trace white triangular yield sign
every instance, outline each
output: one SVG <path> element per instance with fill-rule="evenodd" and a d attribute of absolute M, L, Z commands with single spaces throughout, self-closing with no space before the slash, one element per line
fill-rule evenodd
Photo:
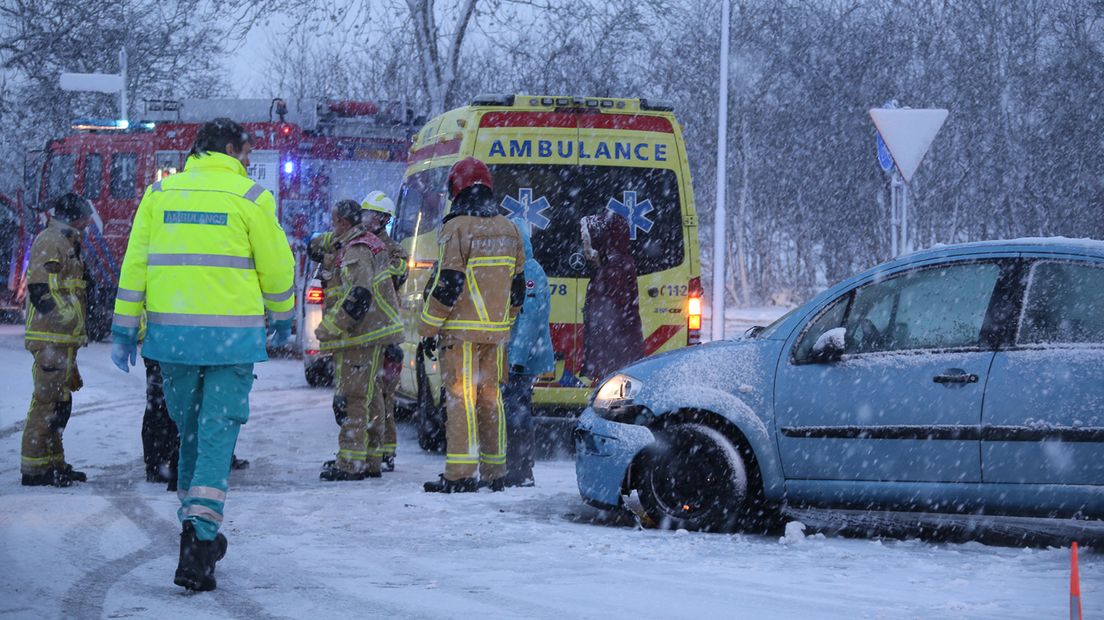
<path fill-rule="evenodd" d="M 910 181 L 935 137 L 947 118 L 949 112 L 945 109 L 882 109 L 876 108 L 868 111 L 906 183 Z"/>

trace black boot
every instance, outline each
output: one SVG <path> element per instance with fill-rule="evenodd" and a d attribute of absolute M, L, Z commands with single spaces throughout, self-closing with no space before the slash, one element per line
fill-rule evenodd
<path fill-rule="evenodd" d="M 237 458 L 236 455 L 232 455 L 231 470 L 242 470 L 250 468 L 250 463 L 248 460 L 242 459 Z"/>
<path fill-rule="evenodd" d="M 70 480 L 74 482 L 87 482 L 87 477 L 85 473 L 80 471 L 74 470 L 71 464 L 65 464 L 61 469 L 62 473 Z"/>
<path fill-rule="evenodd" d="M 507 486 L 505 477 L 491 480 L 480 480 L 478 485 L 480 489 L 484 488 L 488 488 L 493 492 L 499 492 L 504 491 L 505 487 Z"/>
<path fill-rule="evenodd" d="M 52 468 L 40 474 L 22 474 L 21 484 L 24 486 L 44 486 L 67 487 L 71 486 L 73 480 L 66 474 L 64 469 Z"/>
<path fill-rule="evenodd" d="M 387 472 L 391 472 L 395 471 L 395 456 L 393 455 L 383 456 L 382 463 L 382 470 Z"/>
<path fill-rule="evenodd" d="M 458 480 L 448 480 L 442 473 L 436 481 L 431 481 L 424 483 L 423 487 L 425 492 L 436 493 L 460 493 L 475 492 L 479 489 L 477 480 L 474 478 L 462 478 Z"/>
<path fill-rule="evenodd" d="M 323 462 L 322 470 L 319 477 L 324 481 L 357 481 L 365 479 L 365 473 L 361 472 L 357 473 L 347 472 L 338 468 L 334 460 Z"/>
<path fill-rule="evenodd" d="M 182 528 L 179 560 L 174 579 L 174 583 L 189 590 L 202 591 L 214 590 L 217 584 L 214 576 L 215 564 L 225 552 L 226 544 L 224 536 L 220 545 L 217 537 L 215 541 L 203 541 L 198 539 L 192 521 L 185 521 Z"/>

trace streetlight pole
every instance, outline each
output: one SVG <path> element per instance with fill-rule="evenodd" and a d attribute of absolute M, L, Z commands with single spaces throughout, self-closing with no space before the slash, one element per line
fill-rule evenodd
<path fill-rule="evenodd" d="M 714 212 L 712 283 L 711 340 L 723 340 L 725 331 L 725 278 L 726 240 L 727 125 L 728 119 L 728 67 L 730 20 L 730 0 L 722 0 L 722 9 L 719 81 L 716 188 L 716 204 Z"/>

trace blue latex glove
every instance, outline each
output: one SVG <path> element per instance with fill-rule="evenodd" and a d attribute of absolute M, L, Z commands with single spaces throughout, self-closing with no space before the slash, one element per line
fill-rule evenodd
<path fill-rule="evenodd" d="M 275 331 L 270 344 L 271 348 L 281 348 L 287 346 L 291 339 L 291 334 L 292 320 L 285 320 L 275 321 L 273 324 Z"/>
<path fill-rule="evenodd" d="M 111 359 L 115 366 L 124 372 L 129 373 L 129 367 L 136 365 L 137 351 L 137 345 L 132 343 L 118 342 L 113 342 L 111 352 Z"/>

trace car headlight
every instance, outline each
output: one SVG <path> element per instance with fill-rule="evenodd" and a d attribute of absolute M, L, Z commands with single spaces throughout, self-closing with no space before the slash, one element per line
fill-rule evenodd
<path fill-rule="evenodd" d="M 605 414 L 617 409 L 632 405 L 634 400 L 640 393 L 643 388 L 643 383 L 639 380 L 623 374 L 617 374 L 605 381 L 595 393 L 592 403 L 593 409 L 600 414 Z"/>

